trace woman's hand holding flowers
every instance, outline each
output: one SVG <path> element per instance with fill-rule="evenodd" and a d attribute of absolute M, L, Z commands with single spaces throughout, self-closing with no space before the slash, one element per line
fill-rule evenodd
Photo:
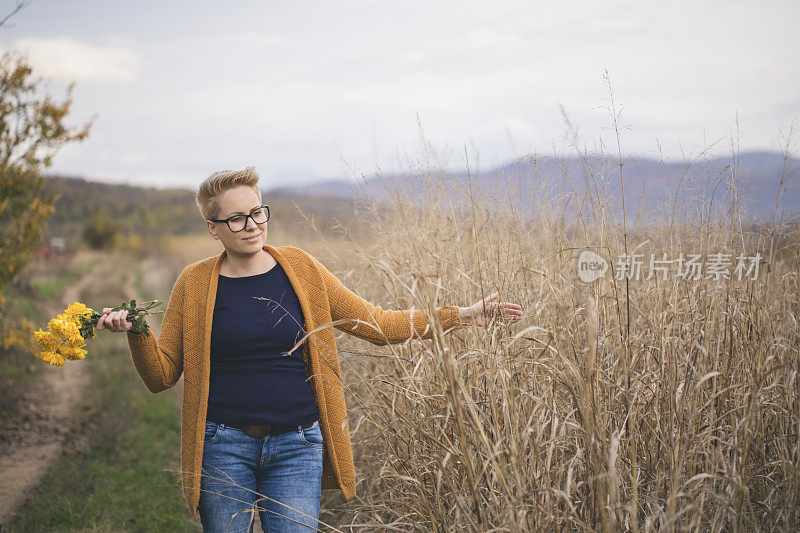
<path fill-rule="evenodd" d="M 103 308 L 102 315 L 99 319 L 96 326 L 97 330 L 105 329 L 111 332 L 126 332 L 133 329 L 136 332 L 132 322 L 127 321 L 128 309 L 123 309 L 115 311 L 111 308 Z"/>
<path fill-rule="evenodd" d="M 47 331 L 40 329 L 33 334 L 41 349 L 39 356 L 44 362 L 54 366 L 63 366 L 67 360 L 83 360 L 88 352 L 84 349 L 87 341 L 95 336 L 94 329 L 106 329 L 112 332 L 129 331 L 133 333 L 149 333 L 149 328 L 145 319 L 145 315 L 160 313 L 151 310 L 164 302 L 153 300 L 138 307 L 134 299 L 115 308 L 104 308 L 102 314 L 79 302 L 72 303 L 65 311 L 49 322 Z M 131 314 L 130 322 L 127 318 Z"/>

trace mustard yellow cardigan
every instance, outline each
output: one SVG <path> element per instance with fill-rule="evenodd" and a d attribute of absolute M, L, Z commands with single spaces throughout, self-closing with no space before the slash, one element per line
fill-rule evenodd
<path fill-rule="evenodd" d="M 412 338 L 430 339 L 433 330 L 423 312 L 382 310 L 351 292 L 317 260 L 299 248 L 288 246 L 276 248 L 265 244 L 265 248 L 284 269 L 298 297 L 304 317 L 304 331 L 311 334 L 303 345 L 303 355 L 320 415 L 319 421 L 324 443 L 322 488 L 341 490 L 347 500 L 355 494 L 355 478 L 346 408 L 334 333 L 330 325 L 379 345 L 402 342 Z M 155 393 L 174 386 L 183 372 L 184 382 L 181 433 L 181 463 L 183 491 L 193 519 L 197 521 L 205 424 L 209 389 L 211 328 L 220 266 L 227 253 L 219 254 L 186 266 L 174 284 L 157 341 L 152 335 L 128 332 L 127 337 L 134 365 L 148 389 Z M 457 307 L 441 307 L 435 309 L 435 317 L 444 331 L 461 325 Z"/>

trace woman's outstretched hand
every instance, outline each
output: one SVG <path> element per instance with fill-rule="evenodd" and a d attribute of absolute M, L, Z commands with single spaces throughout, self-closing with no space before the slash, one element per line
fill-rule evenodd
<path fill-rule="evenodd" d="M 508 302 L 498 302 L 499 292 L 494 293 L 468 307 L 459 307 L 459 313 L 462 324 L 469 325 L 477 325 L 484 326 L 490 323 L 493 317 L 498 316 L 502 318 L 509 318 L 515 320 L 519 319 L 523 313 L 522 307 L 517 304 Z"/>

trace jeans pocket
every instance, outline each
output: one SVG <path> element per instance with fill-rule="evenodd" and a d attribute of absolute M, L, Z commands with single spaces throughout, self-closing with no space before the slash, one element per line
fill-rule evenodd
<path fill-rule="evenodd" d="M 298 430 L 298 435 L 304 444 L 315 447 L 323 447 L 323 437 L 317 420 L 310 427 L 306 428 L 302 428 Z"/>
<path fill-rule="evenodd" d="M 204 443 L 209 444 L 217 439 L 221 431 L 221 425 L 214 422 L 207 421 L 205 426 Z"/>

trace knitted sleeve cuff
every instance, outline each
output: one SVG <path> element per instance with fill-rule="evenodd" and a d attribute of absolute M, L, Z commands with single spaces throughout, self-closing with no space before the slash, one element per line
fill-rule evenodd
<path fill-rule="evenodd" d="M 455 306 L 440 307 L 439 316 L 443 330 L 447 331 L 447 330 L 458 327 L 462 325 L 459 312 L 459 307 Z"/>
<path fill-rule="evenodd" d="M 147 350 L 153 346 L 153 338 L 150 332 L 146 333 L 142 333 L 129 330 L 127 333 L 127 338 L 130 349 L 139 353 Z"/>

